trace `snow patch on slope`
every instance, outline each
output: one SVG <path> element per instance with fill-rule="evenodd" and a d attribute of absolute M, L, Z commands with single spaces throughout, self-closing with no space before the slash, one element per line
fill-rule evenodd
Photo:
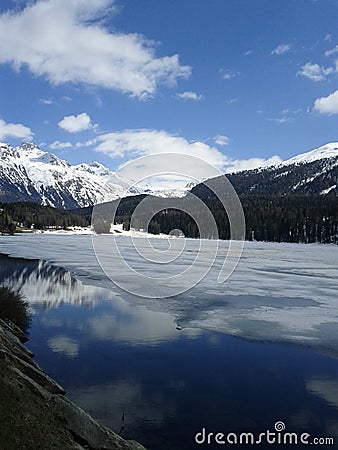
<path fill-rule="evenodd" d="M 333 142 L 320 147 L 308 152 L 300 154 L 287 160 L 282 162 L 280 165 L 287 165 L 304 163 L 308 163 L 323 159 L 330 158 L 338 157 L 338 142 Z"/>
<path fill-rule="evenodd" d="M 72 166 L 67 162 L 50 153 L 43 151 L 33 144 L 24 142 L 21 146 L 14 148 L 6 144 L 0 143 L 0 173 L 2 180 L 8 181 L 9 185 L 14 186 L 18 191 L 27 195 L 35 201 L 39 199 L 41 204 L 50 206 L 67 208 L 79 206 L 83 207 L 117 199 L 132 194 L 139 193 L 134 188 L 133 192 L 128 192 L 128 183 L 104 166 L 96 162 Z"/>
<path fill-rule="evenodd" d="M 321 195 L 325 195 L 332 191 L 332 190 L 336 189 L 337 185 L 336 184 L 328 188 L 321 191 L 320 194 Z"/>

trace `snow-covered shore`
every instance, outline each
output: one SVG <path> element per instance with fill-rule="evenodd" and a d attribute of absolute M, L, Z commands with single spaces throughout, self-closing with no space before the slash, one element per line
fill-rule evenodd
<path fill-rule="evenodd" d="M 175 236 L 162 234 L 155 235 L 142 231 L 133 230 L 133 229 L 127 231 L 123 229 L 123 224 L 117 224 L 111 226 L 110 233 L 106 235 L 121 236 L 135 237 L 156 238 L 172 238 Z M 39 230 L 33 232 L 39 234 L 58 235 L 94 235 L 96 234 L 90 226 L 86 227 L 73 226 L 66 229 L 49 229 L 41 231 Z"/>

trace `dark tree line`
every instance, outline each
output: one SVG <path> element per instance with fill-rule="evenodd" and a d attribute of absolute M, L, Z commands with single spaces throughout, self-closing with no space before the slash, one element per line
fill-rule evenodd
<path fill-rule="evenodd" d="M 244 212 L 246 224 L 246 239 L 250 240 L 279 242 L 326 243 L 338 243 L 338 198 L 333 196 L 249 196 L 240 196 Z M 181 230 L 186 237 L 199 238 L 197 237 L 230 239 L 230 228 L 227 214 L 219 200 L 212 196 L 203 200 L 211 212 L 217 225 L 217 231 L 216 236 L 212 230 L 204 229 L 202 236 L 198 225 L 203 219 L 203 214 L 197 209 L 194 213 L 195 220 L 184 210 L 190 199 L 173 199 L 173 207 L 169 207 L 154 214 L 149 224 L 140 215 L 139 222 L 133 223 L 134 228 L 157 234 L 161 233 L 168 234 L 175 229 Z M 24 203 L 0 204 L 0 231 L 13 234 L 17 227 L 40 229 L 51 227 L 64 228 L 71 226 L 87 226 L 91 224 L 92 208 L 88 208 L 70 211 L 59 210 L 51 207 L 44 207 L 36 204 Z M 112 222 L 123 224 L 125 230 L 129 230 L 134 209 L 146 197 L 142 195 L 122 199 L 118 204 L 117 214 L 112 217 L 110 212 L 115 210 L 117 203 L 111 202 L 111 209 L 108 204 L 99 206 L 94 215 L 95 219 L 94 228 L 98 233 L 108 233 Z M 154 206 L 159 205 L 160 199 L 154 199 Z"/>
<path fill-rule="evenodd" d="M 338 198 L 334 196 L 288 196 L 282 197 L 240 196 L 244 212 L 246 224 L 246 240 L 281 242 L 322 243 L 338 243 Z M 154 234 L 162 233 L 167 234 L 174 229 L 180 229 L 186 237 L 199 238 L 197 237 L 230 239 L 230 227 L 227 214 L 219 200 L 212 198 L 205 201 L 215 220 L 218 232 L 216 236 L 208 232 L 201 235 L 198 226 L 198 211 L 195 211 L 196 222 L 186 213 L 179 210 L 179 201 L 176 200 L 177 208 L 169 208 L 161 211 L 154 215 L 148 226 L 148 231 Z M 129 210 L 125 203 L 124 214 L 116 218 L 117 223 L 124 223 L 124 229 L 129 229 L 132 215 L 135 205 L 129 204 Z"/>
<path fill-rule="evenodd" d="M 17 229 L 23 228 L 30 229 L 37 229 L 42 230 L 50 227 L 63 228 L 65 229 L 70 226 L 88 226 L 90 223 L 86 217 L 75 213 L 57 209 L 52 207 L 36 205 L 35 203 L 19 202 L 17 203 L 0 203 L 0 231 L 12 234 Z"/>
<path fill-rule="evenodd" d="M 241 197 L 246 219 L 246 237 L 250 240 L 281 242 L 324 243 L 338 243 L 338 198 L 333 196 L 331 197 L 291 197 L 286 197 L 265 198 L 257 197 Z"/>

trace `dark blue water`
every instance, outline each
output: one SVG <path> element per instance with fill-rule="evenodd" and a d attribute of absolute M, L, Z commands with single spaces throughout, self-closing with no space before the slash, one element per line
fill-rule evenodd
<path fill-rule="evenodd" d="M 226 438 L 229 433 L 253 432 L 256 437 L 267 430 L 274 432 L 275 423 L 282 420 L 288 433 L 310 433 L 309 442 L 315 437 L 333 437 L 337 442 L 336 446 L 320 445 L 320 448 L 338 448 L 338 358 L 290 345 L 248 341 L 218 333 L 195 330 L 177 330 L 171 315 L 148 311 L 144 308 L 127 304 L 115 293 L 84 285 L 71 278 L 68 272 L 41 262 L 1 257 L 0 262 L 0 283 L 20 291 L 30 303 L 33 312 L 28 345 L 35 353 L 37 362 L 66 389 L 69 397 L 99 420 L 127 438 L 141 441 L 149 450 L 187 450 L 199 448 L 289 448 L 302 447 L 266 443 L 253 445 L 215 444 L 214 434 L 207 445 L 207 433 L 223 433 Z M 197 444 L 194 436 L 205 428 L 206 432 L 205 444 Z"/>

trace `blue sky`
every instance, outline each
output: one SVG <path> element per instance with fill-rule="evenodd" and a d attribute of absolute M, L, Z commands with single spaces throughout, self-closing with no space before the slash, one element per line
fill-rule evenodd
<path fill-rule="evenodd" d="M 72 163 L 97 160 L 115 170 L 122 164 L 138 157 L 166 151 L 199 156 L 223 171 L 250 168 L 288 158 L 338 139 L 338 0 L 90 0 L 61 0 L 17 1 L 1 0 L 0 10 L 0 140 L 16 146 L 26 139 Z"/>

